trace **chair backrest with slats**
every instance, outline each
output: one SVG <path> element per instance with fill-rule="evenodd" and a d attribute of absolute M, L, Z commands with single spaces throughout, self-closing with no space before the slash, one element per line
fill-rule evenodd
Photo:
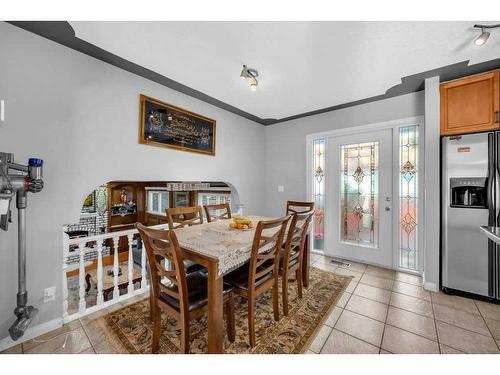
<path fill-rule="evenodd" d="M 300 213 L 310 211 L 314 209 L 315 203 L 313 202 L 292 201 L 287 201 L 286 212 L 287 215 L 296 213 Z"/>
<path fill-rule="evenodd" d="M 225 203 L 223 204 L 209 205 L 205 205 L 204 208 L 206 215 L 207 221 L 210 222 L 223 219 L 228 219 L 232 218 L 231 211 L 229 203 Z"/>
<path fill-rule="evenodd" d="M 183 258 L 175 233 L 169 230 L 152 229 L 138 223 L 137 228 L 140 234 L 147 253 L 147 258 L 150 271 L 150 286 L 153 290 L 154 300 L 157 303 L 161 293 L 165 293 L 170 297 L 177 300 L 181 309 L 181 313 L 187 311 L 188 306 L 186 276 L 184 267 Z M 171 287 L 168 287 L 162 282 L 162 278 L 166 278 Z M 165 267 L 167 260 L 169 265 L 168 270 Z"/>
<path fill-rule="evenodd" d="M 293 214 L 288 230 L 285 246 L 283 261 L 284 267 L 287 267 L 289 263 L 295 259 L 302 259 L 306 237 L 315 211 L 313 210 Z"/>
<path fill-rule="evenodd" d="M 197 225 L 203 223 L 203 215 L 201 206 L 194 206 L 192 207 L 185 207 L 167 208 L 166 211 L 169 228 L 171 230 L 175 228 L 181 228 L 187 226 Z"/>
<path fill-rule="evenodd" d="M 249 290 L 253 289 L 255 285 L 255 281 L 271 273 L 275 276 L 279 270 L 279 266 L 280 252 L 282 247 L 285 232 L 290 216 L 286 216 L 279 219 L 264 221 L 259 221 L 257 225 L 253 242 L 249 267 L 249 273 L 248 286 Z"/>

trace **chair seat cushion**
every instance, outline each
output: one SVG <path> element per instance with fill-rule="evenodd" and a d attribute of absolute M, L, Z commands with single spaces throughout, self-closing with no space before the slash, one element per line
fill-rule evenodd
<path fill-rule="evenodd" d="M 208 303 L 208 281 L 207 274 L 202 271 L 193 272 L 186 275 L 187 288 L 188 292 L 188 309 L 191 311 L 202 307 Z M 160 292 L 160 299 L 176 310 L 180 310 L 180 306 L 178 300 L 163 292 Z M 224 283 L 224 293 L 228 292 L 233 288 L 228 284 Z M 165 286 L 168 288 L 177 292 L 177 286 Z"/>
<path fill-rule="evenodd" d="M 195 272 L 202 270 L 206 270 L 206 267 L 203 266 L 199 264 L 193 262 L 189 260 L 184 260 L 184 265 L 185 271 L 187 274 Z"/>
<path fill-rule="evenodd" d="M 247 264 L 232 272 L 224 277 L 224 281 L 234 287 L 239 289 L 248 290 L 249 265 Z M 273 278 L 272 273 L 269 273 L 256 280 L 255 287 L 257 287 L 269 280 Z M 265 268 L 262 266 L 257 269 L 257 272 Z"/>
<path fill-rule="evenodd" d="M 289 260 L 288 264 L 288 268 L 290 268 L 297 264 L 299 261 L 299 257 L 295 257 L 294 259 Z M 285 255 L 283 251 L 280 256 L 280 270 L 283 268 L 284 256 Z"/>

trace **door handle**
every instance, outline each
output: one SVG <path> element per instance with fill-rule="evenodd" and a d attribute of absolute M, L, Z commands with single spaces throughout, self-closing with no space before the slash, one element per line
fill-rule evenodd
<path fill-rule="evenodd" d="M 389 211 L 392 209 L 388 206 L 386 206 L 385 209 L 385 211 Z"/>

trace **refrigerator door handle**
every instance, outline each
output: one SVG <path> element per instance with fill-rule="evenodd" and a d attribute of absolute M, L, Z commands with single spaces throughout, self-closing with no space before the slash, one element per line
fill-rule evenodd
<path fill-rule="evenodd" d="M 493 283 L 493 287 L 489 287 L 489 291 L 491 292 L 491 296 L 495 297 L 496 299 L 500 299 L 500 245 L 494 244 L 494 250 L 488 250 L 492 253 L 489 257 L 490 264 L 489 265 L 489 273 L 493 273 L 489 277 L 489 281 Z M 500 133 L 496 131 L 495 136 L 495 166 L 496 164 L 495 173 L 495 189 L 496 193 L 495 198 L 495 203 L 497 211 L 495 225 L 498 226 L 500 225 Z"/>
<path fill-rule="evenodd" d="M 494 221 L 495 226 L 499 226 L 500 224 L 500 183 L 499 185 L 500 179 L 500 133 L 496 131 L 495 136 L 495 141 L 494 162 L 495 166 L 494 170 L 495 170 L 494 186 L 495 194 L 494 199 L 494 203 L 496 211 L 495 216 L 495 223 Z"/>
<path fill-rule="evenodd" d="M 498 145 L 498 134 L 490 133 L 488 135 L 488 161 L 487 184 L 487 201 L 489 214 L 488 217 L 488 226 L 496 226 L 497 218 L 494 196 L 496 193 L 495 185 L 496 175 L 496 157 L 498 154 L 495 145 Z M 496 245 L 490 238 L 488 241 L 488 296 L 493 297 L 497 294 L 496 281 L 495 263 L 496 255 Z"/>
<path fill-rule="evenodd" d="M 489 132 L 488 137 L 488 160 L 487 183 L 487 202 L 489 214 L 488 217 L 488 226 L 496 226 L 496 208 L 494 202 L 494 193 L 495 195 L 494 183 L 496 175 L 495 164 L 495 156 L 496 152 L 495 147 L 495 134 Z"/>

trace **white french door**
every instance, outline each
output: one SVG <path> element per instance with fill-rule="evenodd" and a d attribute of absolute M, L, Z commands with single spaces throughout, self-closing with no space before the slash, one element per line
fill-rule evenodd
<path fill-rule="evenodd" d="M 326 240 L 329 246 L 324 250 L 327 255 L 376 264 L 387 267 L 393 268 L 393 216 L 392 212 L 393 194 L 393 129 L 384 129 L 377 131 L 370 131 L 361 133 L 328 137 L 326 153 L 328 169 L 326 187 Z"/>

